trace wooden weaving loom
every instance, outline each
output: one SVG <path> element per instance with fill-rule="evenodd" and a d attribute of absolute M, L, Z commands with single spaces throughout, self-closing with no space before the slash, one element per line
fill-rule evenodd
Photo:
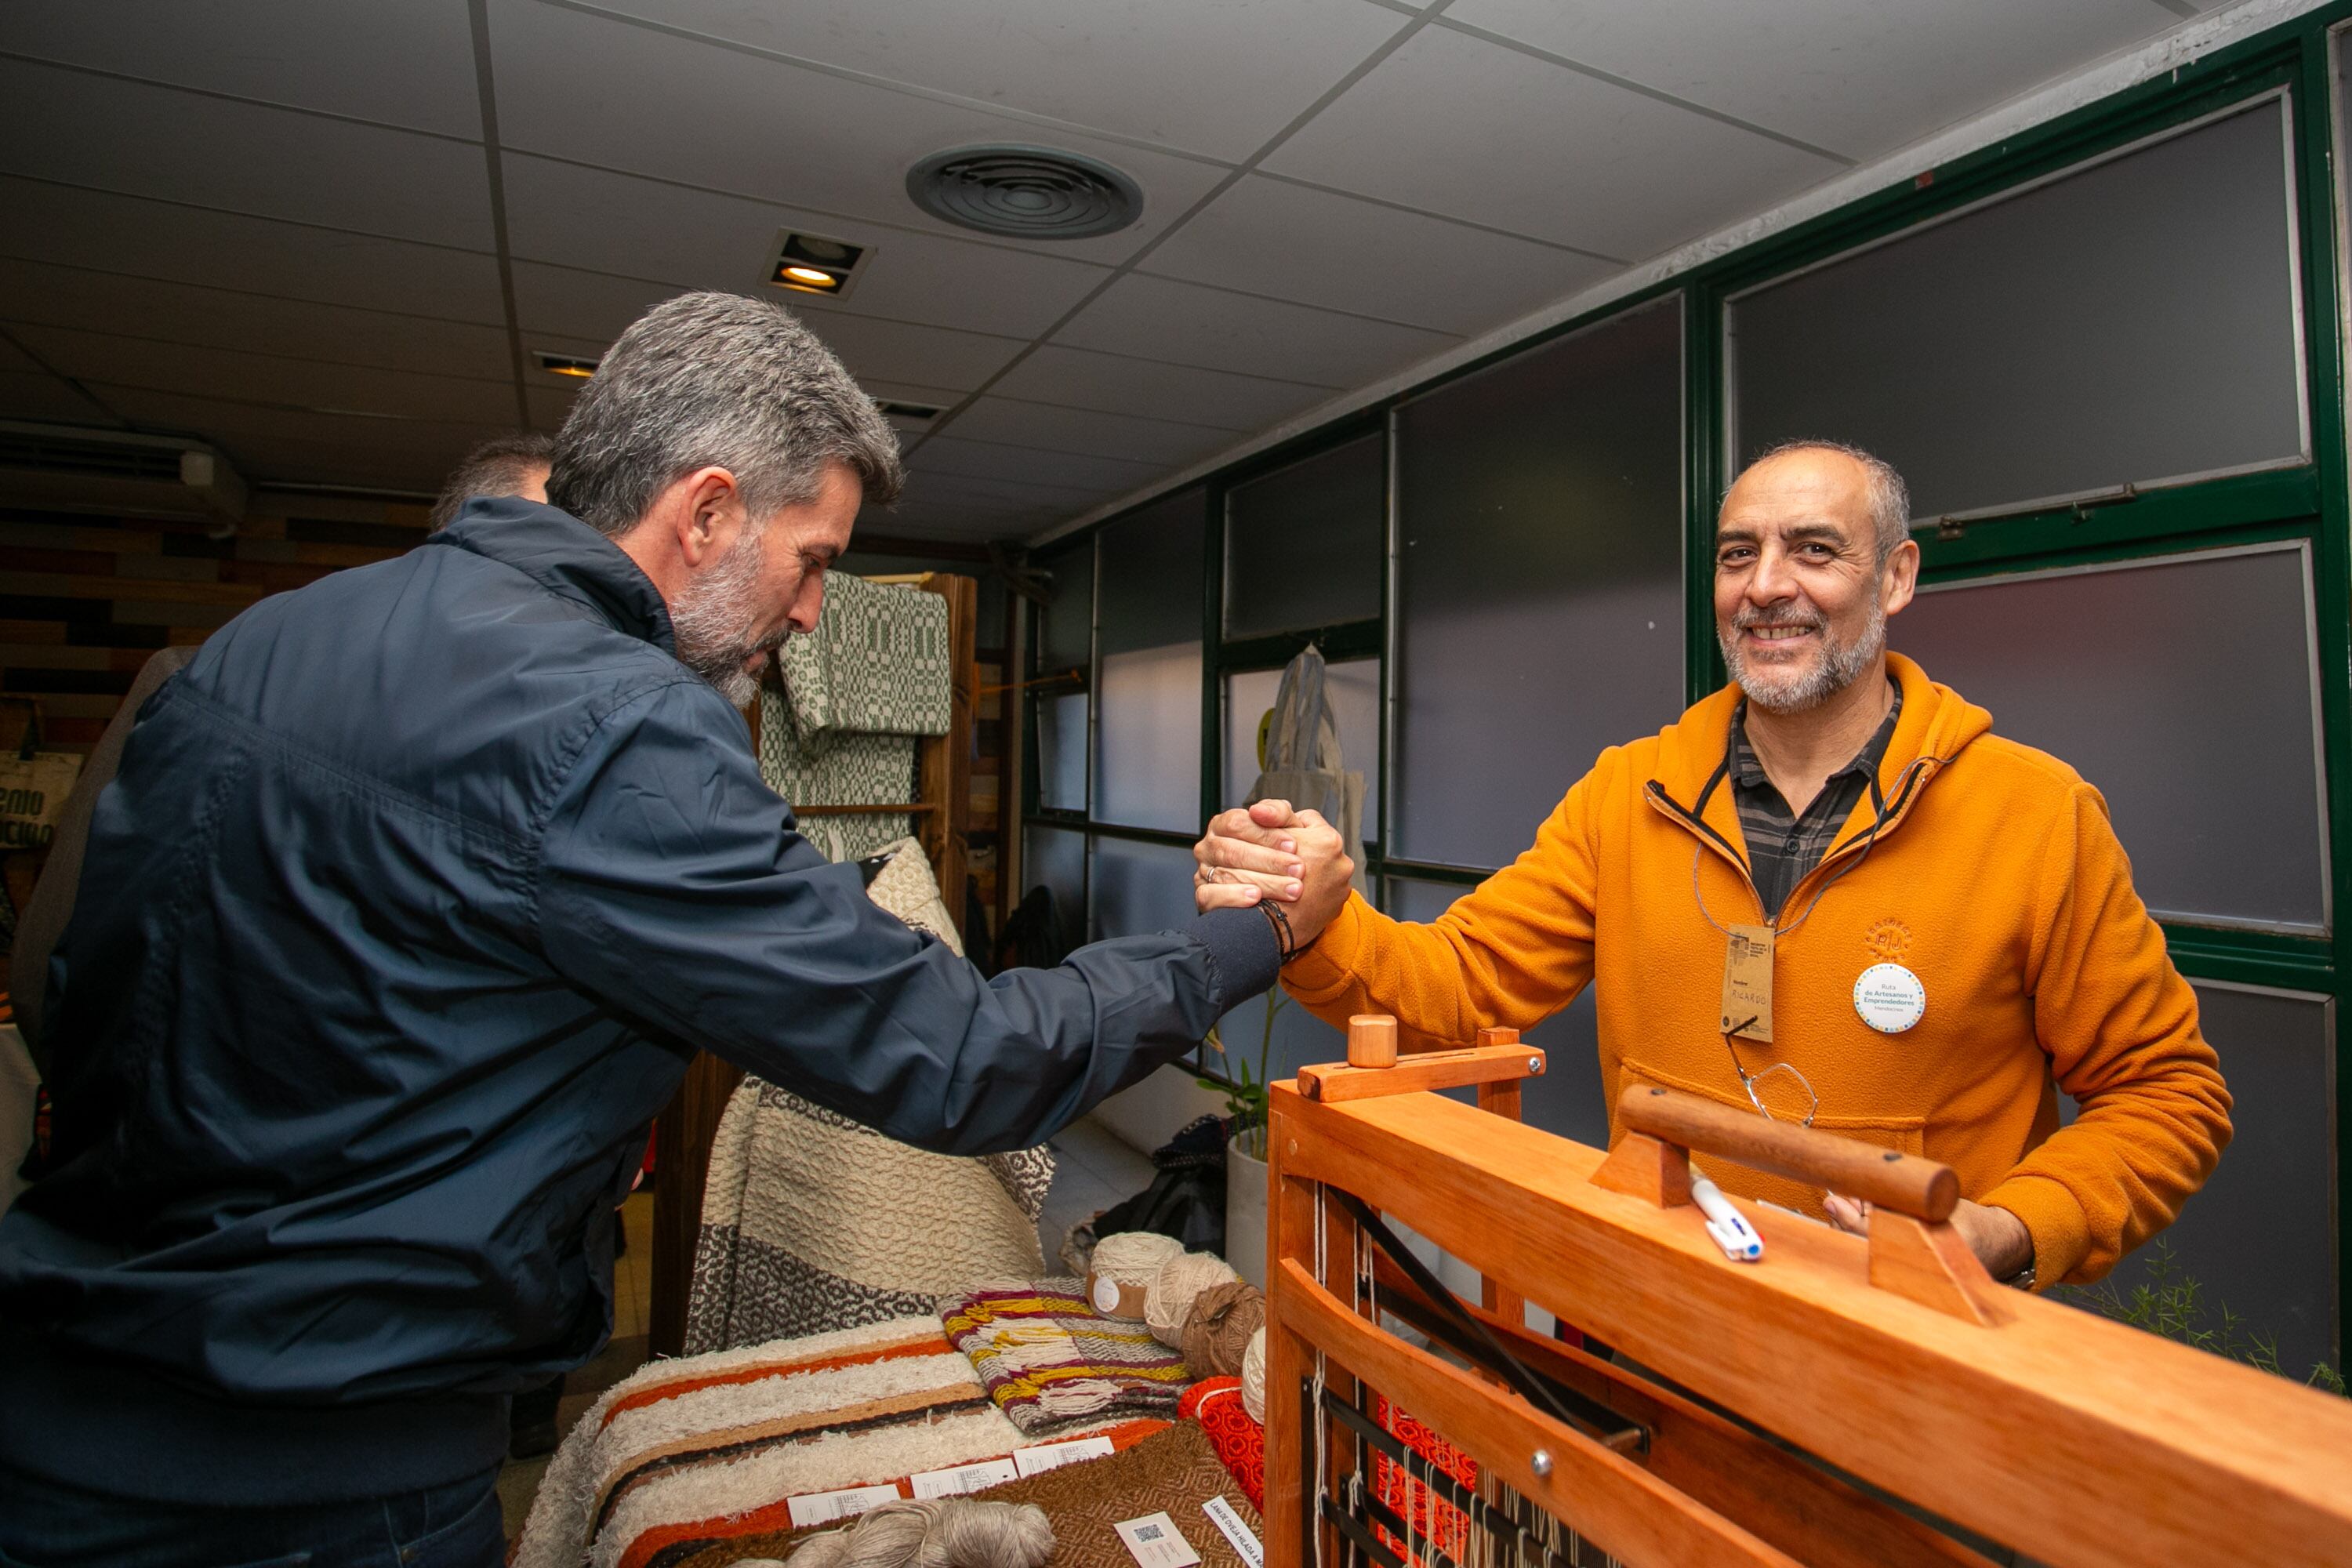
<path fill-rule="evenodd" d="M 2033 1560 L 2055 1564 L 2352 1563 L 2352 1403 L 1993 1282 L 1947 1221 L 1958 1194 L 1949 1168 L 1657 1088 L 1627 1089 L 1609 1154 L 1518 1123 L 1519 1080 L 1543 1071 L 1543 1056 L 1508 1031 L 1485 1031 L 1474 1047 L 1396 1058 L 1392 1019 L 1356 1019 L 1347 1065 L 1309 1068 L 1271 1091 L 1265 1519 L 1269 1568 L 1580 1568 L 1585 1564 L 1964 1564 L 1994 1561 L 1785 1446 Z M 1751 1203 L 1740 1205 L 1766 1243 L 1759 1262 L 1730 1261 L 1689 1200 L 1690 1151 L 1872 1200 L 1868 1240 Z M 1482 1274 L 1482 1300 L 1458 1304 L 1387 1230 L 1404 1226 Z M 1382 1398 L 1476 1462 L 1475 1487 L 1464 1485 L 1391 1434 Z M 1537 1303 L 1674 1386 L 1524 1329 L 1521 1301 Z M 1436 1354 L 1390 1331 L 1399 1321 L 1426 1336 Z M 1476 1107 L 1430 1090 L 1477 1086 Z"/>

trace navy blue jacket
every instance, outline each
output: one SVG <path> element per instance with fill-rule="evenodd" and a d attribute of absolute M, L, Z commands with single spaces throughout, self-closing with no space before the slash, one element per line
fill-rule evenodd
<path fill-rule="evenodd" d="M 456 524 L 401 559 L 340 574 L 247 610 L 148 703 L 94 815 L 78 906 L 50 970 L 56 1166 L 0 1225 L 0 1461 L 198 1500 L 366 1495 L 449 1479 L 497 1461 L 508 1392 L 588 1359 L 609 1334 L 612 1205 L 693 1048 L 702 1047 L 897 1138 L 950 1153 L 1028 1146 L 1195 1043 L 1223 1011 L 1271 984 L 1276 949 L 1254 910 L 1083 948 L 1055 971 L 1013 971 L 992 981 L 871 904 L 856 867 L 825 863 L 760 776 L 740 716 L 672 656 L 668 616 L 654 586 L 613 542 L 551 507 L 477 500 Z"/>

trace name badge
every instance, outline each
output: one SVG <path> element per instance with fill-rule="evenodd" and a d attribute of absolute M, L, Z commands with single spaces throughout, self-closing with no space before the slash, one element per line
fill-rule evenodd
<path fill-rule="evenodd" d="M 1726 964 L 1721 998 L 1721 1031 L 1727 1036 L 1737 1036 L 1767 1045 L 1772 1042 L 1772 972 L 1776 931 L 1771 926 L 1736 924 L 1728 928 Z"/>
<path fill-rule="evenodd" d="M 1926 999 L 1924 985 L 1916 973 L 1899 963 L 1882 963 L 1866 969 L 1854 984 L 1853 999 L 1857 1014 L 1867 1026 L 1884 1034 L 1900 1034 L 1915 1026 L 1923 1016 Z"/>

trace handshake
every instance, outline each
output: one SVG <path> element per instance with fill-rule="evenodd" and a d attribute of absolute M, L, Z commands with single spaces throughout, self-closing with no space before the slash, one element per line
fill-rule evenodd
<path fill-rule="evenodd" d="M 1339 830 L 1313 809 L 1295 810 L 1287 801 L 1265 800 L 1214 816 L 1196 847 L 1196 910 L 1252 907 L 1270 900 L 1287 920 L 1294 951 L 1305 951 L 1346 903 L 1354 869 Z"/>

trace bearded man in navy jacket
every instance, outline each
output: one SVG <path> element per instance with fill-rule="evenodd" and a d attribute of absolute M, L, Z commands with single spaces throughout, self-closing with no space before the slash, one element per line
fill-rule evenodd
<path fill-rule="evenodd" d="M 860 505 L 891 500 L 902 479 L 893 434 L 835 358 L 772 304 L 701 293 L 658 305 L 615 342 L 560 434 L 545 504 L 480 499 L 417 550 L 255 605 L 148 702 L 95 812 L 77 907 L 49 971 L 54 1166 L 0 1226 L 0 1559 L 37 1563 L 312 1561 L 487 1564 L 502 1548 L 494 1488 L 510 1392 L 587 1360 L 609 1333 L 613 1202 L 693 1050 L 706 1048 L 894 1137 L 950 1153 L 1025 1147 L 1193 1045 L 1222 1013 L 1272 982 L 1279 942 L 1261 910 L 1221 910 L 1182 930 L 1094 944 L 1053 971 L 1013 971 L 992 981 L 870 904 L 856 867 L 824 862 L 761 778 L 739 712 L 776 646 L 812 626 Z"/>

